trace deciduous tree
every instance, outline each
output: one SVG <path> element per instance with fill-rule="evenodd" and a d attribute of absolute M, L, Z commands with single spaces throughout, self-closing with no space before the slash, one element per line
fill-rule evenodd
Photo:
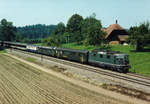
<path fill-rule="evenodd" d="M 81 22 L 83 21 L 83 17 L 78 14 L 73 14 L 75 15 L 72 15 L 68 21 L 67 25 L 66 30 L 70 35 L 70 41 L 73 42 L 80 42 L 81 41 L 80 36 L 81 38 Z"/>
<path fill-rule="evenodd" d="M 101 31 L 102 25 L 101 26 L 101 21 L 97 20 L 95 17 L 89 16 L 91 17 L 87 17 L 82 23 L 82 30 L 81 28 L 82 37 L 84 40 L 84 44 L 87 45 L 101 45 L 102 41 L 103 43 L 105 33 Z"/>
<path fill-rule="evenodd" d="M 136 45 L 136 50 L 138 51 L 143 50 L 144 46 L 145 46 L 149 43 L 147 42 L 150 41 L 150 34 L 149 30 L 150 32 L 149 26 L 150 26 L 148 22 L 146 23 L 144 23 L 139 26 L 137 26 L 131 27 L 129 31 L 130 35 L 129 40 L 130 41 L 132 45 Z"/>
<path fill-rule="evenodd" d="M 7 20 L 6 19 L 2 19 L 0 25 L 0 40 L 5 41 L 14 41 L 16 34 L 17 30 L 15 26 L 14 27 L 12 22 L 7 22 Z"/>

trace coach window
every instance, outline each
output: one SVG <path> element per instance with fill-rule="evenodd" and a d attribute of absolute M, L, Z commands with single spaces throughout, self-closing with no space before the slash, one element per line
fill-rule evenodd
<path fill-rule="evenodd" d="M 104 55 L 100 54 L 100 58 L 103 58 L 103 56 Z"/>
<path fill-rule="evenodd" d="M 77 53 L 77 56 L 83 56 L 79 53 Z"/>
<path fill-rule="evenodd" d="M 116 56 L 114 56 L 114 64 L 116 64 Z"/>
<path fill-rule="evenodd" d="M 110 55 L 107 55 L 107 59 L 110 59 Z"/>

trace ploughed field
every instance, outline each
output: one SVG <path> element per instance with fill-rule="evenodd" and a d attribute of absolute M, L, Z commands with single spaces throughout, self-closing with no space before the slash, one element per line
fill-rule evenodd
<path fill-rule="evenodd" d="M 111 104 L 120 104 L 121 102 L 116 101 L 116 100 L 88 90 L 72 84 L 52 75 L 49 74 L 45 72 L 43 72 L 33 67 L 19 61 L 3 54 L 0 54 L 0 104 Z"/>

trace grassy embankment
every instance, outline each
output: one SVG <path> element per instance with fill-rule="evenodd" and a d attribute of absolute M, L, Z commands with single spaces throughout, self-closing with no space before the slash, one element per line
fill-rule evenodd
<path fill-rule="evenodd" d="M 121 52 L 129 54 L 129 56 L 130 64 L 132 68 L 129 70 L 132 72 L 134 72 L 135 69 L 136 73 L 148 76 L 150 76 L 150 52 L 135 52 L 135 48 L 131 46 L 116 45 L 114 46 L 109 47 L 110 50 L 117 51 L 121 51 Z M 72 44 L 65 44 L 63 45 L 62 46 L 62 47 L 67 48 L 79 49 L 86 50 L 94 50 L 92 49 L 102 48 L 100 47 L 91 46 L 87 46 Z"/>
<path fill-rule="evenodd" d="M 0 50 L 0 54 L 5 53 L 6 53 L 6 50 Z"/>

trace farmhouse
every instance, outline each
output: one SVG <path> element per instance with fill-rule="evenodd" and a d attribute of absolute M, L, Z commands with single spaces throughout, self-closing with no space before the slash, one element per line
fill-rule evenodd
<path fill-rule="evenodd" d="M 105 32 L 106 32 L 106 34 L 105 38 L 109 43 L 110 44 L 121 44 L 125 43 L 126 39 L 128 38 L 128 34 L 125 29 L 123 29 L 118 23 L 116 19 L 116 24 L 113 24 L 111 25 L 107 28 L 102 28 L 101 30 Z"/>

